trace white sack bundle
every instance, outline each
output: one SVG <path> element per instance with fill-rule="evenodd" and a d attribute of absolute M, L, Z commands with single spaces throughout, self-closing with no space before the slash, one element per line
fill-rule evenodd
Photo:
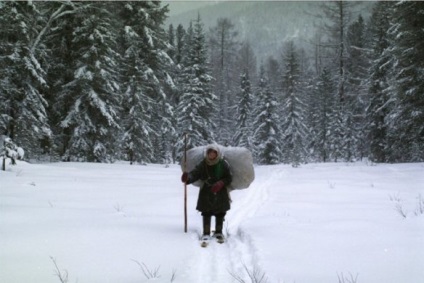
<path fill-rule="evenodd" d="M 248 188 L 255 178 L 254 173 L 253 160 L 251 152 L 247 149 L 242 147 L 226 147 L 219 145 L 214 146 L 218 146 L 222 154 L 223 159 L 227 161 L 230 165 L 230 170 L 232 174 L 232 182 L 229 188 L 230 190 L 239 189 L 243 189 Z M 189 172 L 195 168 L 205 157 L 205 151 L 208 146 L 200 146 L 191 149 L 187 151 L 187 167 L 186 171 Z M 199 180 L 192 184 L 200 188 L 203 183 Z M 184 172 L 184 156 L 181 163 L 181 167 Z"/>

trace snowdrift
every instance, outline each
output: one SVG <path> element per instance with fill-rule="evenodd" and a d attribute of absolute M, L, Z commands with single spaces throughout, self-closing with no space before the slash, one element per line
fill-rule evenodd
<path fill-rule="evenodd" d="M 242 147 L 226 147 L 219 145 L 217 145 L 221 151 L 223 157 L 230 165 L 230 170 L 234 179 L 229 187 L 230 190 L 243 189 L 248 188 L 253 181 L 255 177 L 253 164 L 253 160 L 251 152 L 247 149 Z M 205 156 L 206 145 L 193 148 L 187 151 L 187 171 L 189 172 L 195 168 L 195 166 L 201 162 Z M 200 181 L 198 181 L 192 184 L 195 186 L 200 187 L 204 184 Z M 181 163 L 181 168 L 184 172 L 184 156 Z"/>

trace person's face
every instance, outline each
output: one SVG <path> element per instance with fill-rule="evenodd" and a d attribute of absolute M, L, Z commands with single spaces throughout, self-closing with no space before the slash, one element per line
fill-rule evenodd
<path fill-rule="evenodd" d="M 216 159 L 217 155 L 217 152 L 213 150 L 210 150 L 208 153 L 208 157 L 211 161 L 212 160 Z"/>

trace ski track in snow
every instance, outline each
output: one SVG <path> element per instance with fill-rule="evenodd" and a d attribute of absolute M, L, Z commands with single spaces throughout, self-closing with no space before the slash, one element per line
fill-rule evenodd
<path fill-rule="evenodd" d="M 189 267 L 192 272 L 190 272 L 193 277 L 190 282 L 201 282 L 205 283 L 220 282 L 239 282 L 234 277 L 241 279 L 247 282 L 250 281 L 248 272 L 261 274 L 259 258 L 254 241 L 242 226 L 244 221 L 254 216 L 258 210 L 264 205 L 268 198 L 268 187 L 274 183 L 276 178 L 281 177 L 281 171 L 275 170 L 267 170 L 268 174 L 263 174 L 253 182 L 249 188 L 242 192 L 246 194 L 233 202 L 232 210 L 227 214 L 224 226 L 227 241 L 223 244 L 218 244 L 213 238 L 207 248 L 201 248 L 200 244 Z M 196 240 L 200 237 L 201 231 L 192 234 L 192 238 Z"/>

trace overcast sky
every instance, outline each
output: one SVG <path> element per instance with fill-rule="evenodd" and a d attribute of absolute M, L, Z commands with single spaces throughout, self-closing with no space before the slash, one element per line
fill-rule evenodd
<path fill-rule="evenodd" d="M 162 1 L 163 5 L 168 4 L 169 4 L 169 10 L 170 8 L 169 16 L 173 16 L 190 10 L 194 10 L 205 6 L 212 5 L 216 4 L 220 2 L 227 2 L 231 1 L 236 2 L 258 2 L 279 1 L 277 2 L 286 1 L 304 1 L 302 0 L 211 0 L 171 0 L 169 1 Z M 318 0 L 307 0 L 310 1 L 320 1 Z"/>
<path fill-rule="evenodd" d="M 190 10 L 197 9 L 204 6 L 216 4 L 218 2 L 224 2 L 221 0 L 222 1 L 193 0 L 181 1 L 177 1 L 173 0 L 175 1 L 165 1 L 161 2 L 165 5 L 165 4 L 169 4 L 169 11 L 170 9 L 169 15 L 171 16 L 179 14 Z"/>

